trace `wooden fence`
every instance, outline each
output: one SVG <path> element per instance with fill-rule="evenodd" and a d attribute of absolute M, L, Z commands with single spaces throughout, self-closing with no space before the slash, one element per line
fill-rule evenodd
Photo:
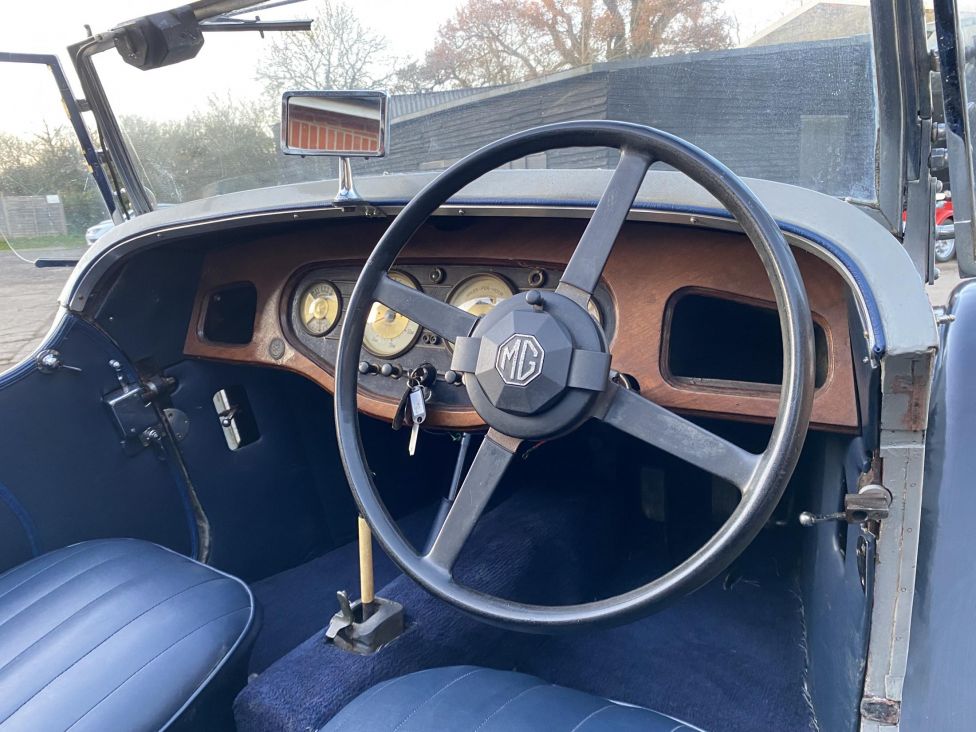
<path fill-rule="evenodd" d="M 0 193 L 0 232 L 9 239 L 59 235 L 67 235 L 67 228 L 64 208 L 59 195 L 37 196 L 6 196 Z"/>

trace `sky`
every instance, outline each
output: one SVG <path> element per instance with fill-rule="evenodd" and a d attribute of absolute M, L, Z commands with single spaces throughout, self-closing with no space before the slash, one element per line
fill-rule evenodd
<path fill-rule="evenodd" d="M 96 64 L 117 114 L 136 113 L 159 119 L 181 118 L 213 93 L 241 97 L 253 95 L 261 88 L 253 76 L 261 55 L 262 42 L 256 33 L 223 33 L 206 35 L 203 49 L 193 61 L 145 73 L 125 65 L 112 50 L 99 55 Z M 85 23 L 98 33 L 127 19 L 182 4 L 176 0 L 0 0 L 3 21 L 0 25 L 0 51 L 58 53 L 76 94 L 80 90 L 63 49 L 86 36 Z M 420 57 L 430 45 L 439 26 L 451 17 L 463 0 L 359 0 L 354 4 L 363 22 L 389 39 L 390 53 L 398 57 Z M 41 68 L 29 69 L 0 65 L 0 89 L 7 101 L 0 116 L 0 130 L 23 134 L 36 128 L 42 118 L 59 124 L 64 119 L 50 75 Z M 813 0 L 727 0 L 726 4 L 738 20 L 742 40 L 801 5 Z M 263 12 L 262 18 L 308 18 L 309 2 Z"/>

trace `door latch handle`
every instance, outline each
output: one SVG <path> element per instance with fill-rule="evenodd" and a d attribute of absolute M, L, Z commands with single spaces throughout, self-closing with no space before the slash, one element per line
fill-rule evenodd
<path fill-rule="evenodd" d="M 847 493 L 844 498 L 844 511 L 826 514 L 817 514 L 805 511 L 799 515 L 799 523 L 804 526 L 812 526 L 829 521 L 845 521 L 852 524 L 862 524 L 869 521 L 880 521 L 888 517 L 892 497 L 889 491 L 881 485 L 875 484 L 865 485 L 858 493 Z"/>

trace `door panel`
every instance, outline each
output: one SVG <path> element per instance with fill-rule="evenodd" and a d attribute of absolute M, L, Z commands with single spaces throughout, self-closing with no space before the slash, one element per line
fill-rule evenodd
<path fill-rule="evenodd" d="M 184 553 L 194 553 L 197 541 L 195 519 L 179 467 L 168 452 L 151 447 L 123 449 L 121 433 L 102 397 L 120 389 L 119 373 L 124 380 L 135 381 L 135 371 L 115 345 L 98 329 L 74 316 L 65 315 L 43 347 L 56 350 L 64 365 L 46 374 L 30 359 L 0 377 L 0 571 L 36 554 L 86 539 L 123 536 L 149 539 Z M 120 372 L 109 363 L 117 360 Z"/>

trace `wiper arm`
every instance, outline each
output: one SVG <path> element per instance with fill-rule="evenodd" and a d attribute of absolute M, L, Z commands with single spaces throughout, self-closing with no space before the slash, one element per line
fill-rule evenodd
<path fill-rule="evenodd" d="M 310 19 L 292 20 L 262 20 L 258 17 L 246 19 L 237 16 L 260 12 L 274 8 L 294 4 L 305 0 L 272 0 L 268 2 L 244 2 L 245 7 L 227 10 L 216 15 L 209 15 L 209 11 L 223 8 L 232 3 L 218 1 L 197 9 L 196 3 L 192 4 L 199 29 L 206 32 L 253 31 L 263 32 L 268 31 L 309 31 L 313 23 Z"/>
<path fill-rule="evenodd" d="M 210 21 L 198 23 L 200 31 L 211 32 L 257 31 L 262 33 L 266 31 L 310 31 L 313 21 L 309 19 L 301 20 L 286 20 L 264 21 L 257 18 L 253 19 L 240 19 L 221 16 Z"/>

